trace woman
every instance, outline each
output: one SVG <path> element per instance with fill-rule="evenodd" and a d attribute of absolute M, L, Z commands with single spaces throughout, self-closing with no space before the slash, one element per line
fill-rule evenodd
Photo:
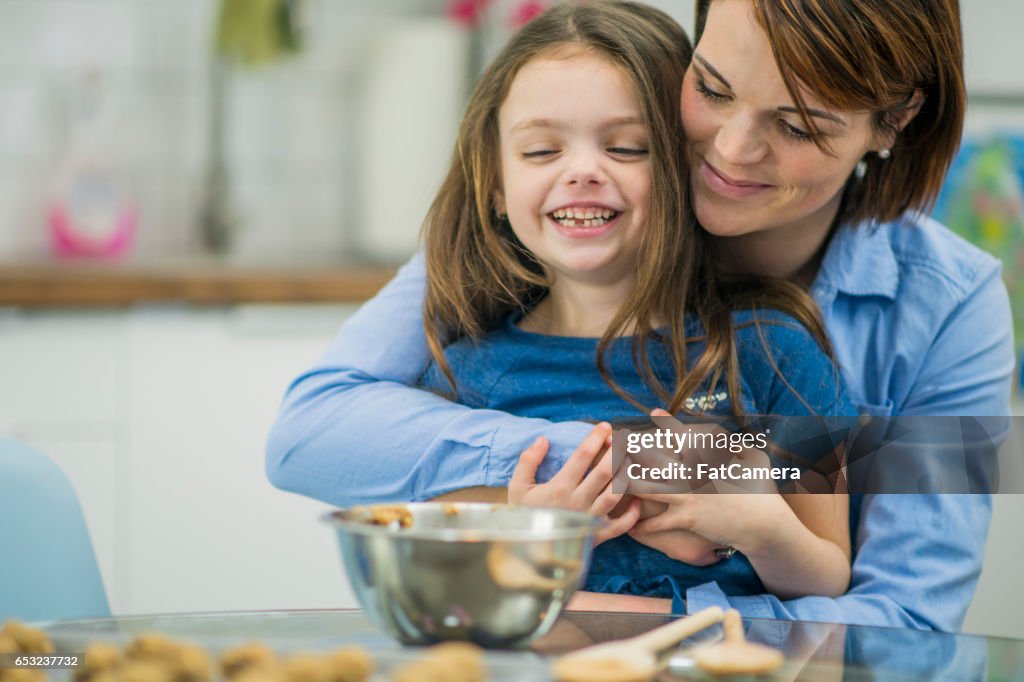
<path fill-rule="evenodd" d="M 695 55 L 683 81 L 681 108 L 692 175 L 695 213 L 714 243 L 720 268 L 733 272 L 784 277 L 806 285 L 821 308 L 850 397 L 861 412 L 874 415 L 1007 415 L 1013 363 L 1009 305 L 997 262 L 917 212 L 932 203 L 959 140 L 965 104 L 958 2 L 949 0 L 702 0 L 699 4 Z M 292 384 L 268 444 L 267 470 L 275 485 L 339 504 L 390 499 L 426 499 L 469 487 L 506 486 L 521 452 L 542 434 L 551 446 L 538 478 L 549 479 L 589 431 L 590 425 L 515 418 L 495 411 L 469 409 L 406 386 L 415 383 L 430 360 L 422 325 L 423 263 L 415 257 L 377 297 L 350 319 L 320 362 Z M 810 597 L 784 602 L 766 595 L 727 599 L 748 616 L 957 630 L 960 625 L 979 573 L 991 503 L 985 496 L 882 495 L 865 498 L 859 513 L 851 590 L 837 599 Z M 727 601 L 723 592 L 713 582 L 687 591 L 687 611 Z M 668 610 L 665 603 L 598 604 Z"/>

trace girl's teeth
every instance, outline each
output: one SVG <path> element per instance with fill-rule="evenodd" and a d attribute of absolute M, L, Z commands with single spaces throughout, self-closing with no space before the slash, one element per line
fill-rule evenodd
<path fill-rule="evenodd" d="M 610 219 L 616 215 L 615 211 L 608 209 L 590 209 L 586 210 L 574 209 L 559 209 L 552 212 L 552 217 L 556 219 L 577 220 L 606 220 Z"/>
<path fill-rule="evenodd" d="M 578 221 L 573 218 L 565 218 L 557 220 L 560 224 L 567 227 L 575 227 L 579 226 L 586 227 L 597 227 L 605 224 L 609 221 L 603 218 L 595 218 L 591 220 L 584 220 Z"/>
<path fill-rule="evenodd" d="M 563 226 L 570 227 L 596 227 L 601 226 L 617 215 L 617 212 L 610 209 L 558 209 L 552 212 L 552 217 Z"/>

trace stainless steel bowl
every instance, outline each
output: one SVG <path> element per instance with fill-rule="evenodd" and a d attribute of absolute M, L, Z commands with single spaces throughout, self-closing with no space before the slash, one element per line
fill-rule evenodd
<path fill-rule="evenodd" d="M 354 507 L 327 515 L 336 532 L 344 564 L 353 589 L 366 613 L 381 627 L 404 643 L 425 644 L 448 640 L 466 640 L 491 648 L 511 648 L 524 646 L 547 631 L 584 578 L 593 543 L 593 533 L 601 522 L 587 514 L 554 509 L 463 503 L 416 503 Z"/>

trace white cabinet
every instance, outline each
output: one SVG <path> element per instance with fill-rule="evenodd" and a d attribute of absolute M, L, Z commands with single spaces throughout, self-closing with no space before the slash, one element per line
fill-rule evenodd
<path fill-rule="evenodd" d="M 93 430 L 114 424 L 119 419 L 118 383 L 121 378 L 120 352 L 124 323 L 123 316 L 113 313 L 70 313 L 58 315 L 0 311 L 0 427 L 26 429 L 60 423 L 70 428 Z"/>
<path fill-rule="evenodd" d="M 154 308 L 102 314 L 0 312 L 0 432 L 30 443 L 54 458 L 68 474 L 82 501 L 113 611 L 121 614 L 225 609 L 318 608 L 354 605 L 329 528 L 318 519 L 328 509 L 319 503 L 274 489 L 264 476 L 263 443 L 288 382 L 322 352 L 351 308 L 338 306 L 286 306 L 216 309 Z"/>
<path fill-rule="evenodd" d="M 129 416 L 132 506 L 131 541 L 133 561 L 129 591 L 133 611 L 155 611 L 300 607 L 314 608 L 353 605 L 328 528 L 317 520 L 327 508 L 310 500 L 273 489 L 263 472 L 264 441 L 288 382 L 321 353 L 343 319 L 340 310 L 241 308 L 224 311 L 163 312 L 137 315 L 132 324 L 129 392 L 133 397 Z"/>

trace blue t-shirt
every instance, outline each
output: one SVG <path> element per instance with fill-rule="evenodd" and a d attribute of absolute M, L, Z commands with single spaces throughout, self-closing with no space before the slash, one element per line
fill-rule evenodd
<path fill-rule="evenodd" d="M 514 314 L 480 340 L 462 339 L 444 349 L 456 383 L 455 401 L 471 407 L 501 410 L 518 416 L 545 418 L 553 421 L 637 419 L 648 415 L 618 395 L 602 378 L 595 367 L 599 339 L 543 335 L 527 332 L 516 326 L 522 315 Z M 788 315 L 772 311 L 758 313 L 759 326 L 752 325 L 753 312 L 734 312 L 735 341 L 740 370 L 741 396 L 730 396 L 724 386 L 705 387 L 689 398 L 687 407 L 712 415 L 732 415 L 732 401 L 739 400 L 746 414 L 790 416 L 845 416 L 853 414 L 836 366 L 804 327 Z M 729 595 L 763 594 L 764 588 L 749 561 L 741 553 L 712 565 L 699 567 L 679 562 L 624 535 L 596 547 L 585 590 L 681 599 L 690 587 L 714 581 Z M 650 409 L 663 404 L 635 370 L 630 343 L 625 339 L 613 345 L 606 356 L 607 367 L 621 388 Z M 671 390 L 675 375 L 669 351 L 663 344 L 650 341 L 648 350 L 651 368 Z M 451 388 L 436 363 L 430 364 L 419 385 L 443 393 Z M 691 362 L 703 351 L 703 340 L 691 341 L 687 354 Z M 700 327 L 692 320 L 687 326 L 687 338 L 699 338 Z"/>

